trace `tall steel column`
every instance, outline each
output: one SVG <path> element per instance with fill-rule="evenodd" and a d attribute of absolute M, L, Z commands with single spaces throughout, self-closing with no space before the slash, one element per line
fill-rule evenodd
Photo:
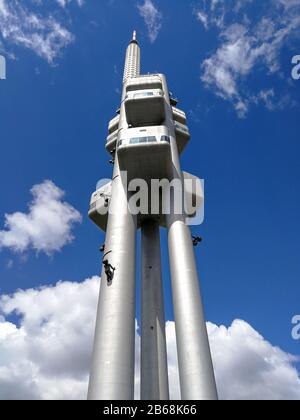
<path fill-rule="evenodd" d="M 174 214 L 174 202 L 171 208 L 171 213 L 167 218 L 169 255 L 172 284 L 172 290 L 175 321 L 181 396 L 182 400 L 214 400 L 218 398 L 206 326 L 194 252 L 190 228 L 186 225 L 184 214 L 180 215 Z M 183 184 L 183 177 L 180 165 L 177 147 L 175 141 L 172 145 L 173 179 L 180 179 Z M 184 195 L 181 200 L 184 202 Z"/>
<path fill-rule="evenodd" d="M 137 217 L 131 214 L 128 207 L 127 179 L 124 179 L 124 174 L 120 171 L 117 153 L 113 153 L 114 157 L 114 169 L 108 219 L 106 231 L 105 258 L 115 270 L 111 284 L 108 283 L 104 267 L 102 271 L 94 344 L 93 357 L 88 394 L 88 399 L 101 400 L 134 400 L 134 370 L 135 348 L 135 287 L 136 265 L 136 241 Z M 139 76 L 140 70 L 140 50 L 134 32 L 132 40 L 127 48 L 124 71 L 124 84 L 128 78 Z M 121 105 L 119 120 L 117 127 L 118 139 L 123 129 L 127 127 L 125 108 Z M 122 104 L 127 92 L 123 86 Z"/>
<path fill-rule="evenodd" d="M 127 199 L 127 184 L 123 185 L 120 175 L 117 162 L 116 161 L 112 191 L 112 197 L 108 222 L 105 247 L 105 253 L 110 264 L 116 268 L 111 284 L 108 283 L 104 268 L 102 272 L 100 292 L 95 334 L 94 349 L 88 395 L 89 400 L 134 400 L 135 319 L 135 278 L 136 266 L 135 262 L 136 244 L 136 217 L 131 215 L 128 210 Z"/>
<path fill-rule="evenodd" d="M 166 345 L 164 308 L 162 282 L 161 263 L 160 241 L 159 222 L 150 220 L 143 223 L 141 228 L 142 236 L 141 299 L 141 400 L 169 400 L 169 394 Z"/>
<path fill-rule="evenodd" d="M 189 229 L 182 220 L 174 220 L 168 227 L 169 256 L 170 260 L 172 283 L 172 289 L 175 320 L 181 395 L 182 400 L 217 400 L 217 393 L 209 345 L 200 292 L 191 236 Z"/>

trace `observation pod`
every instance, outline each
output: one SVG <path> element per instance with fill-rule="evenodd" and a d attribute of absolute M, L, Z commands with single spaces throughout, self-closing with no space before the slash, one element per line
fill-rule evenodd
<path fill-rule="evenodd" d="M 134 179 L 142 179 L 149 183 L 154 179 L 169 179 L 171 172 L 170 168 L 171 156 L 171 145 L 170 147 L 171 138 L 168 134 L 168 130 L 163 126 L 147 127 L 124 131 L 125 138 L 119 140 L 117 148 L 119 165 L 121 171 L 126 171 L 128 183 Z"/>
<path fill-rule="evenodd" d="M 165 105 L 164 92 L 160 89 L 154 89 L 152 90 L 141 90 L 130 92 L 128 92 L 125 98 L 125 109 L 127 122 L 129 126 L 135 127 L 139 127 L 155 125 L 160 125 L 164 121 L 165 117 Z"/>

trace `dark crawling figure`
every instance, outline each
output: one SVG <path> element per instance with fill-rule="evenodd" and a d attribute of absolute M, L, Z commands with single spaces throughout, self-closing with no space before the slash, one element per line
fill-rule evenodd
<path fill-rule="evenodd" d="M 103 264 L 105 272 L 107 279 L 108 284 L 110 285 L 112 282 L 115 270 L 115 268 L 111 265 L 107 259 L 103 261 Z"/>

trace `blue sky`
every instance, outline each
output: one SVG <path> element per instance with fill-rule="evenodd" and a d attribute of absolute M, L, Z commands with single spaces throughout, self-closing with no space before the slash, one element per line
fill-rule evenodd
<path fill-rule="evenodd" d="M 0 81 L 0 192 L 0 294 L 12 296 L 18 290 L 54 285 L 59 281 L 81 282 L 100 273 L 99 247 L 105 236 L 86 218 L 89 200 L 99 178 L 111 178 L 111 167 L 104 149 L 108 123 L 119 104 L 125 49 L 133 29 L 137 30 L 142 52 L 142 72 L 165 72 L 171 90 L 179 99 L 179 106 L 186 111 L 192 139 L 182 158 L 182 168 L 204 179 L 206 187 L 206 222 L 192 231 L 205 239 L 196 250 L 207 319 L 215 325 L 229 327 L 234 320 L 241 319 L 272 344 L 293 355 L 300 355 L 300 342 L 291 338 L 291 318 L 299 313 L 300 279 L 300 230 L 299 102 L 300 82 L 291 79 L 292 57 L 300 53 L 299 39 L 300 1 L 293 0 L 176 1 L 176 6 L 168 1 L 102 0 L 36 2 L 30 1 L 0 1 L 0 54 L 6 57 L 7 79 Z M 167 320 L 173 321 L 167 252 L 163 249 Z M 61 229 L 40 227 L 53 216 L 44 201 L 50 195 Z M 30 217 L 20 221 L 15 212 L 28 214 L 32 187 L 38 185 Z M 16 323 L 13 310 L 3 309 L 3 323 Z M 34 223 L 35 231 L 20 229 L 20 223 Z M 24 322 L 25 310 L 15 306 L 16 310 Z M 5 215 L 14 215 L 9 226 L 5 224 Z M 161 243 L 166 247 L 165 232 Z"/>

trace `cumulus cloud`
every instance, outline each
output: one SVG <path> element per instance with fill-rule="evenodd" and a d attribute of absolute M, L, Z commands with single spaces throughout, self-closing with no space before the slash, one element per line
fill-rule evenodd
<path fill-rule="evenodd" d="M 61 53 L 62 49 L 69 45 L 75 38 L 55 17 L 50 14 L 45 17 L 38 13 L 31 11 L 28 6 L 18 0 L 0 0 L 0 44 L 2 39 L 4 46 L 9 47 L 13 44 L 27 48 L 33 51 L 39 56 L 45 59 L 50 63 L 53 63 L 57 56 Z M 61 6 L 65 6 L 68 2 L 65 0 L 58 0 Z M 83 3 L 79 0 L 78 3 Z"/>
<path fill-rule="evenodd" d="M 0 312 L 5 316 L 14 313 L 20 318 L 19 325 L 0 319 L 0 399 L 86 399 L 88 373 L 92 347 L 92 338 L 96 313 L 97 298 L 99 287 L 99 278 L 94 277 L 81 283 L 61 282 L 54 286 L 17 292 L 11 296 L 2 296 L 0 300 Z"/>
<path fill-rule="evenodd" d="M 295 39 L 299 33 L 300 15 L 300 2 L 292 0 L 268 0 L 270 7 L 267 12 L 264 8 L 258 13 L 259 17 L 251 20 L 245 9 L 251 0 L 241 2 L 236 0 L 231 0 L 227 3 L 222 1 L 210 0 L 203 9 L 196 10 L 196 15 L 199 21 L 208 29 L 213 26 L 217 29 L 218 47 L 211 55 L 202 62 L 202 68 L 201 79 L 207 87 L 214 91 L 218 96 L 232 103 L 240 117 L 244 117 L 252 104 L 264 103 L 269 110 L 282 109 L 283 98 L 276 98 L 276 94 L 273 88 L 268 88 L 269 92 L 273 91 L 273 100 L 271 105 L 271 95 L 266 102 L 263 94 L 268 90 L 263 88 L 261 92 L 254 92 L 247 86 L 247 80 L 254 71 L 263 68 L 266 73 L 281 76 L 280 56 L 283 49 L 291 39 Z M 284 104 L 288 105 L 286 94 Z M 290 100 L 291 106 L 294 101 Z"/>
<path fill-rule="evenodd" d="M 156 40 L 161 29 L 162 25 L 162 14 L 155 5 L 152 0 L 144 0 L 144 3 L 137 6 L 140 14 L 143 18 L 147 27 L 148 31 L 148 35 L 151 42 L 152 44 Z"/>
<path fill-rule="evenodd" d="M 31 248 L 38 252 L 43 252 L 49 255 L 60 250 L 67 244 L 73 240 L 72 229 L 75 223 L 81 222 L 81 215 L 75 208 L 63 200 L 64 192 L 60 189 L 51 181 L 47 180 L 40 184 L 34 186 L 31 190 L 33 199 L 29 205 L 28 213 L 17 212 L 12 214 L 5 215 L 5 230 L 0 230 L 0 248 L 8 248 L 15 252 L 23 252 Z"/>
<path fill-rule="evenodd" d="M 208 323 L 208 329 L 216 374 L 217 383 L 221 399 L 260 400 L 285 400 L 292 399 L 296 400 L 300 399 L 300 381 L 299 374 L 294 364 L 298 359 L 272 345 L 266 340 L 246 322 L 241 320 L 235 320 L 229 328 Z"/>
<path fill-rule="evenodd" d="M 93 277 L 81 283 L 60 282 L 53 286 L 36 289 L 20 290 L 12 295 L 0 297 L 0 399 L 86 399 L 88 376 L 90 363 L 99 286 L 99 277 Z M 269 343 L 245 321 L 235 320 L 229 328 L 208 323 L 208 328 L 220 399 L 300 399 L 300 377 L 294 365 L 295 358 Z M 180 398 L 174 322 L 167 322 L 166 327 L 169 367 L 170 390 L 172 399 Z M 140 337 L 136 333 L 136 397 L 139 397 L 139 381 Z M 11 321 L 13 315 L 19 319 L 15 322 Z"/>

